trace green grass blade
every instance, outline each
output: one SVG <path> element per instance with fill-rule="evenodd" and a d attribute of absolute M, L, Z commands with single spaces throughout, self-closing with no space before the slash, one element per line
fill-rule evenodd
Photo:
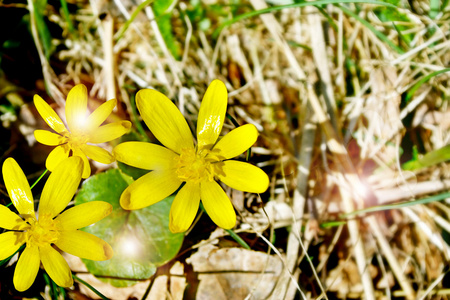
<path fill-rule="evenodd" d="M 105 300 L 109 300 L 109 299 L 96 289 L 91 285 L 74 274 L 72 274 L 72 276 L 73 278 L 87 287 L 102 299 Z"/>
<path fill-rule="evenodd" d="M 358 210 L 339 216 L 344 219 L 353 216 L 366 213 L 378 212 L 379 211 L 389 210 L 402 208 L 420 204 L 425 204 L 437 201 L 441 201 L 447 198 L 450 198 L 450 193 L 444 193 L 425 198 L 412 201 L 405 201 L 386 205 L 382 205 L 370 207 L 365 209 Z"/>
<path fill-rule="evenodd" d="M 404 50 L 399 47 L 395 44 L 385 35 L 376 29 L 374 26 L 364 19 L 360 17 L 356 14 L 347 8 L 343 6 L 339 5 L 337 5 L 338 9 L 339 7 L 343 12 L 357 20 L 361 23 L 371 31 L 381 40 L 387 44 L 394 50 L 399 54 L 403 54 Z"/>
<path fill-rule="evenodd" d="M 61 5 L 64 18 L 66 20 L 69 31 L 71 34 L 76 35 L 76 32 L 72 21 L 70 17 L 70 14 L 68 9 L 67 2 L 64 0 L 60 0 Z"/>
<path fill-rule="evenodd" d="M 239 21 L 264 14 L 273 12 L 284 9 L 311 6 L 315 6 L 331 4 L 352 3 L 360 3 L 373 4 L 377 5 L 390 7 L 397 8 L 395 5 L 385 2 L 373 0 L 320 0 L 316 1 L 304 1 L 292 4 L 275 6 L 264 9 L 253 11 L 239 15 L 230 20 L 223 23 L 214 31 L 213 37 L 217 37 L 221 30 L 226 27 Z"/>
<path fill-rule="evenodd" d="M 130 17 L 120 30 L 116 35 L 115 40 L 116 42 L 121 39 L 123 35 L 139 13 L 141 11 L 155 0 L 147 0 L 138 5 L 136 9 L 135 9 Z"/>
<path fill-rule="evenodd" d="M 329 222 L 321 223 L 320 226 L 320 228 L 326 229 L 336 227 L 340 227 L 338 226 L 344 225 L 348 222 L 344 221 L 331 221 Z"/>
<path fill-rule="evenodd" d="M 34 1 L 34 14 L 36 22 L 36 25 L 44 50 L 45 57 L 48 59 L 52 53 L 54 49 L 51 42 L 52 38 L 49 30 L 45 22 L 44 17 L 44 13 L 46 9 L 47 1 L 45 0 L 40 0 L 38 1 Z"/>
<path fill-rule="evenodd" d="M 431 166 L 450 160 L 450 145 L 448 145 L 441 148 L 431 151 L 424 155 L 421 159 L 409 161 L 402 165 L 403 170 L 415 170 Z"/>
<path fill-rule="evenodd" d="M 21 251 L 25 248 L 25 244 L 23 245 L 13 254 L 7 258 L 0 261 L 0 267 L 7 263 L 15 254 Z"/>
<path fill-rule="evenodd" d="M 430 7 L 429 16 L 432 20 L 433 19 L 439 14 L 440 10 L 440 0 L 430 0 Z"/>
<path fill-rule="evenodd" d="M 422 84 L 426 82 L 433 77 L 443 73 L 450 72 L 450 68 L 446 68 L 441 70 L 433 72 L 425 76 L 418 81 L 408 92 L 405 98 L 405 101 L 406 103 L 410 101 L 415 92 L 419 89 Z"/>

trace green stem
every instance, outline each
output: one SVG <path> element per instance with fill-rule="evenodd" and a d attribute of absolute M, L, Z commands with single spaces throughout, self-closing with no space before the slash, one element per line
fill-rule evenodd
<path fill-rule="evenodd" d="M 48 169 L 46 169 L 40 176 L 32 185 L 30 188 L 30 189 L 34 189 L 33 188 L 42 178 L 48 171 Z"/>
<path fill-rule="evenodd" d="M 230 229 L 225 229 L 234 240 L 240 245 L 244 248 L 250 250 L 252 249 L 250 247 L 240 236 Z M 203 212 L 207 213 L 202 203 L 200 201 L 200 207 Z"/>
<path fill-rule="evenodd" d="M 251 250 L 250 246 L 236 233 L 230 229 L 226 229 L 226 230 L 235 241 L 244 248 L 250 250 Z"/>
<path fill-rule="evenodd" d="M 46 272 L 43 273 L 44 279 L 46 283 L 50 288 L 50 296 L 52 300 L 58 300 L 57 286 L 54 282 L 49 276 Z"/>
<path fill-rule="evenodd" d="M 73 278 L 87 287 L 102 299 L 105 300 L 109 300 L 109 299 L 96 289 L 88 283 L 80 278 L 74 274 L 72 274 L 72 276 Z"/>

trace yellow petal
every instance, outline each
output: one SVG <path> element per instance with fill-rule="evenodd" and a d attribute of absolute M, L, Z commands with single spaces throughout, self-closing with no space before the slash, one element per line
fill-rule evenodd
<path fill-rule="evenodd" d="M 163 94 L 155 90 L 147 89 L 143 89 L 138 92 L 136 96 L 136 101 L 137 107 L 143 119 L 156 138 L 164 145 L 179 154 L 183 148 L 193 148 L 193 139 L 192 134 L 186 121 L 174 103 Z"/>
<path fill-rule="evenodd" d="M 117 103 L 116 99 L 112 99 L 112 100 L 107 101 L 100 106 L 93 112 L 89 115 L 86 121 L 85 131 L 90 132 L 94 130 L 100 126 L 107 118 L 112 112 Z"/>
<path fill-rule="evenodd" d="M 224 161 L 221 167 L 221 172 L 216 172 L 216 176 L 224 183 L 230 187 L 234 189 L 247 192 L 258 193 L 262 193 L 266 191 L 268 187 L 269 183 L 269 179 L 266 173 L 259 168 L 251 164 L 232 160 Z"/>
<path fill-rule="evenodd" d="M 65 110 L 67 123 L 69 128 L 71 132 L 78 132 L 83 131 L 86 125 L 87 113 L 87 91 L 86 87 L 82 84 L 78 84 L 71 89 L 67 97 Z"/>
<path fill-rule="evenodd" d="M 83 145 L 81 148 L 84 154 L 90 158 L 98 162 L 105 164 L 109 164 L 113 162 L 114 162 L 114 157 L 106 150 L 100 147 L 91 145 Z"/>
<path fill-rule="evenodd" d="M 65 145 L 58 146 L 51 151 L 47 158 L 46 163 L 46 168 L 50 171 L 54 171 L 61 161 L 65 160 L 69 155 L 70 148 L 69 148 L 66 143 Z"/>
<path fill-rule="evenodd" d="M 73 156 L 76 156 L 82 159 L 83 163 L 83 167 L 82 176 L 83 179 L 88 178 L 91 174 L 91 169 L 89 161 L 87 158 L 85 153 L 80 149 L 73 149 Z"/>
<path fill-rule="evenodd" d="M 153 171 L 142 176 L 125 189 L 121 196 L 120 201 L 122 208 L 129 210 L 139 209 L 156 203 L 171 195 L 182 183 L 178 178 L 174 170 L 167 170 L 163 171 Z"/>
<path fill-rule="evenodd" d="M 230 200 L 224 191 L 217 182 L 213 181 L 205 181 L 201 183 L 201 199 L 205 209 L 207 213 L 213 222 L 220 227 L 226 229 L 230 229 L 235 226 L 236 220 L 236 215 L 233 207 Z"/>
<path fill-rule="evenodd" d="M 46 130 L 34 130 L 34 135 L 37 141 L 42 144 L 50 146 L 56 146 L 61 144 L 65 142 L 66 138 L 65 138 L 58 134 L 56 134 Z"/>
<path fill-rule="evenodd" d="M 49 245 L 44 245 L 46 246 L 39 247 L 39 252 L 42 263 L 44 268 L 52 280 L 59 286 L 68 288 L 73 285 L 72 273 L 67 263 L 59 252 Z"/>
<path fill-rule="evenodd" d="M 114 140 L 129 132 L 131 127 L 131 122 L 127 121 L 120 121 L 118 122 L 110 123 L 102 126 L 93 131 L 89 133 L 89 142 L 95 144 L 107 142 Z"/>
<path fill-rule="evenodd" d="M 87 259 L 98 261 L 103 261 L 112 258 L 113 254 L 113 250 L 109 244 L 101 239 L 89 233 L 83 231 L 77 230 L 73 230 L 71 231 L 63 231 L 61 232 L 55 245 L 63 251 L 76 256 Z"/>
<path fill-rule="evenodd" d="M 63 133 L 61 132 L 67 131 L 65 126 L 61 119 L 56 113 L 40 96 L 36 95 L 34 97 L 34 103 L 36 107 L 37 110 L 46 123 L 54 130 L 58 133 Z"/>
<path fill-rule="evenodd" d="M 5 185 L 12 202 L 20 214 L 25 217 L 30 216 L 35 216 L 34 211 L 34 205 L 33 198 L 29 184 L 21 168 L 13 158 L 7 158 L 3 164 L 2 172 Z"/>
<path fill-rule="evenodd" d="M 75 206 L 65 211 L 59 215 L 56 219 L 59 223 L 61 227 L 61 230 L 75 230 L 95 223 L 104 218 L 111 213 L 112 209 L 112 205 L 106 202 L 102 201 L 92 201 Z"/>
<path fill-rule="evenodd" d="M 8 208 L 6 206 L 0 205 L 0 228 L 8 229 L 13 230 L 22 230 L 30 226 L 25 222 L 25 221 L 15 213 L 13 212 Z"/>
<path fill-rule="evenodd" d="M 4 233 L 0 234 L 0 260 L 6 259 L 7 258 L 16 252 L 22 245 L 25 241 L 23 232 L 8 231 Z"/>
<path fill-rule="evenodd" d="M 59 164 L 57 168 L 51 173 L 43 189 L 41 196 L 39 207 L 39 214 L 49 215 L 50 217 L 54 217 L 61 212 L 65 208 L 72 198 L 77 190 L 78 187 L 81 180 L 81 174 L 83 166 L 83 161 L 79 158 L 74 156 L 68 158 Z"/>
<path fill-rule="evenodd" d="M 143 142 L 124 142 L 115 147 L 113 151 L 114 157 L 119 161 L 131 166 L 148 170 L 157 170 L 170 169 L 175 167 L 176 160 L 179 156 L 171 150 L 155 144 Z"/>
<path fill-rule="evenodd" d="M 225 117 L 227 105 L 227 90 L 223 82 L 219 80 L 214 80 L 209 86 L 203 98 L 198 116 L 197 131 L 198 148 L 200 149 L 204 148 L 211 149 L 215 143 L 222 129 Z"/>
<path fill-rule="evenodd" d="M 255 126 L 251 124 L 246 124 L 235 129 L 231 131 L 227 134 L 220 140 L 217 143 L 212 150 L 212 154 L 217 156 L 222 160 L 228 159 L 232 158 L 241 154 L 253 145 L 256 141 L 258 134 L 257 130 Z"/>
<path fill-rule="evenodd" d="M 40 263 L 40 259 L 39 250 L 37 246 L 28 246 L 28 245 L 20 256 L 16 267 L 13 279 L 14 285 L 17 290 L 21 292 L 27 290 L 33 283 L 36 277 L 39 270 Z"/>
<path fill-rule="evenodd" d="M 177 194 L 172 204 L 170 212 L 170 219 L 169 228 L 172 233 L 183 232 L 189 228 L 193 221 L 197 213 L 200 201 L 200 184 L 196 183 L 186 183 Z"/>

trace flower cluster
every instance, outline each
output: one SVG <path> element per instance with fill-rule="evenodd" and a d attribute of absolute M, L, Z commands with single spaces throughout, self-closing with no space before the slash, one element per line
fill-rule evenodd
<path fill-rule="evenodd" d="M 63 287 L 71 287 L 73 282 L 70 268 L 58 249 L 79 257 L 98 261 L 111 259 L 114 251 L 109 244 L 97 237 L 79 229 L 99 221 L 111 213 L 112 207 L 108 202 L 93 201 L 65 209 L 75 194 L 82 179 L 92 175 L 88 157 L 101 163 L 108 164 L 116 160 L 132 166 L 151 171 L 128 186 L 120 197 L 120 205 L 127 210 L 140 209 L 160 201 L 178 190 L 171 207 L 169 227 L 172 232 L 184 232 L 190 227 L 197 213 L 201 201 L 207 213 L 218 226 L 229 230 L 236 225 L 236 216 L 232 203 L 218 181 L 232 188 L 247 192 L 262 193 L 268 188 L 269 178 L 262 170 L 248 163 L 230 159 L 243 153 L 256 142 L 258 135 L 256 127 L 250 124 L 241 126 L 220 137 L 227 109 L 227 89 L 221 81 L 215 79 L 208 88 L 202 102 L 199 113 L 195 140 L 185 119 L 175 105 L 164 95 L 154 90 L 146 89 L 139 91 L 136 96 L 137 107 L 145 123 L 163 146 L 144 142 L 124 142 L 115 147 L 112 154 L 103 148 L 95 145 L 111 141 L 127 133 L 131 128 L 130 121 L 119 121 L 102 125 L 116 106 L 116 100 L 109 100 L 89 114 L 86 87 L 81 84 L 72 88 L 67 97 L 64 122 L 52 108 L 37 94 L 34 98 L 34 103 L 39 113 L 54 132 L 43 130 L 35 130 L 35 137 L 38 142 L 55 147 L 47 157 L 46 166 L 51 173 L 42 191 L 38 212 L 34 212 L 34 199 L 24 173 L 13 158 L 5 159 L 2 171 L 5 185 L 17 214 L 5 206 L 0 205 L 0 227 L 6 230 L 0 237 L 0 260 L 6 259 L 23 248 L 18 260 L 13 279 L 16 290 L 26 291 L 34 282 L 41 264 L 55 283 Z"/>

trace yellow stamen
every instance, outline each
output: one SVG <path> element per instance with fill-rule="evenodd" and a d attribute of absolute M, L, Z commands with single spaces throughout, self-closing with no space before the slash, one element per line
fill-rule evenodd
<path fill-rule="evenodd" d="M 27 238 L 27 242 L 31 245 L 42 246 L 54 243 L 58 240 L 59 233 L 58 226 L 58 222 L 51 218 L 47 215 L 43 215 L 39 217 L 39 220 L 34 219 L 30 220 L 30 225 L 32 226 L 28 229 L 26 234 Z"/>
<path fill-rule="evenodd" d="M 87 143 L 89 138 L 87 135 L 80 133 L 72 133 L 68 132 L 64 134 L 64 136 L 67 140 L 68 146 L 69 144 L 70 149 L 78 149 L 83 145 Z"/>
<path fill-rule="evenodd" d="M 204 149 L 200 151 L 196 152 L 195 148 L 188 148 L 186 149 L 182 149 L 180 156 L 177 159 L 177 169 L 176 171 L 179 178 L 184 181 L 194 182 L 197 183 L 203 181 L 214 181 L 214 167 L 212 163 L 216 161 L 208 157 L 210 151 Z"/>

